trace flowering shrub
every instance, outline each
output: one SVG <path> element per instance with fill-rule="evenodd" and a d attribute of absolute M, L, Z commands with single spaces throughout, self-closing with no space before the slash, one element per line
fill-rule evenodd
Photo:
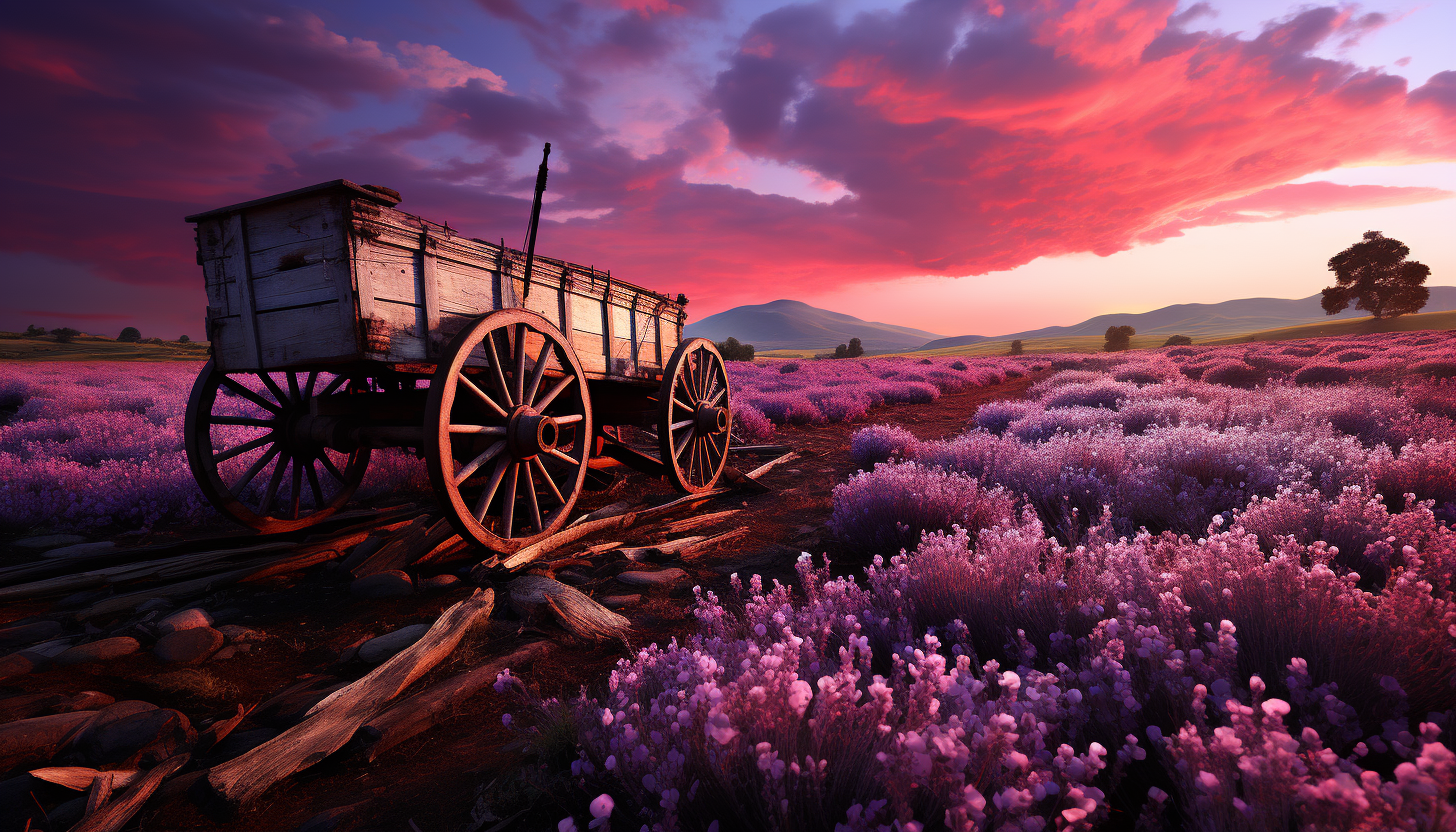
<path fill-rule="evenodd" d="M 906 456 L 906 449 L 913 447 L 919 441 L 906 429 L 893 425 L 873 425 L 855 432 L 852 438 L 850 450 L 851 459 L 862 469 L 873 469 L 876 464 L 888 461 L 893 458 Z"/>
<path fill-rule="evenodd" d="M 1001 521 L 1012 513 L 1013 499 L 1000 488 L 983 488 L 975 479 L 938 469 L 923 468 L 912 462 L 879 464 L 870 472 L 861 471 L 833 490 L 834 509 L 829 524 L 830 530 L 844 540 L 848 548 L 872 553 L 914 548 L 925 530 L 946 529 L 957 524 L 973 533 Z"/>

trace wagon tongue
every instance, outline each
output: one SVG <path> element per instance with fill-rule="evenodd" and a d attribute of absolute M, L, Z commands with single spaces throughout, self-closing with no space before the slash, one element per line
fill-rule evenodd
<path fill-rule="evenodd" d="M 539 218 L 548 175 L 547 162 L 552 145 L 548 142 L 544 144 L 543 159 L 538 169 L 533 202 L 526 241 L 527 255 L 523 283 L 523 299 L 529 295 L 531 285 L 532 271 Z"/>

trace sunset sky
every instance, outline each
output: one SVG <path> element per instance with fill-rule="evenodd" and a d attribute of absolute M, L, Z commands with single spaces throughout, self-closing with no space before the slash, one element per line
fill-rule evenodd
<path fill-rule="evenodd" d="M 185 214 L 336 178 L 397 188 L 403 208 L 476 236 L 521 245 L 542 141 L 553 142 L 552 171 L 538 252 L 594 265 L 661 292 L 689 294 L 692 320 L 737 305 L 787 297 L 863 317 L 949 334 L 996 334 L 1179 303 L 1253 296 L 1306 297 L 1331 282 L 1324 261 L 1372 228 L 1405 241 L 1441 285 L 1456 283 L 1456 0 L 1385 0 L 1341 7 L 1252 0 L 1181 3 L 1156 0 L 852 0 L 791 5 L 765 0 L 423 0 L 413 3 L 328 0 L 298 4 L 239 2 L 33 3 L 0 11 L 0 83 L 6 91 L 0 235 L 0 329 L 66 325 L 110 335 L 131 324 L 147 335 L 201 337 L 205 295 Z"/>

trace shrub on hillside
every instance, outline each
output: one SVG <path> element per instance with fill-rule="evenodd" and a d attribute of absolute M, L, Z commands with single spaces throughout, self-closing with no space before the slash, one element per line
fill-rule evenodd
<path fill-rule="evenodd" d="M 753 362 L 755 354 L 754 346 L 750 344 L 742 344 L 734 337 L 730 336 L 723 342 L 718 342 L 714 344 L 725 361 L 732 361 Z"/>
<path fill-rule="evenodd" d="M 828 527 L 849 549 L 866 554 L 896 554 L 905 548 L 914 549 L 925 531 L 948 531 L 956 525 L 973 535 L 981 529 L 1009 519 L 1012 515 L 1014 499 L 1000 488 L 983 488 L 976 479 L 938 469 L 924 467 L 912 462 L 878 464 L 872 471 L 860 472 L 833 490 L 833 514 Z"/>
<path fill-rule="evenodd" d="M 136 343 L 141 341 L 141 334 L 137 328 L 128 326 L 123 329 L 117 339 L 119 342 L 128 343 Z"/>
<path fill-rule="evenodd" d="M 919 441 L 908 431 L 901 427 L 892 425 L 876 424 L 856 431 L 851 437 L 850 450 L 850 458 L 861 470 L 872 470 L 877 464 L 891 460 L 892 458 L 907 459 L 910 451 Z"/>
<path fill-rule="evenodd" d="M 1296 372 L 1292 378 L 1295 383 L 1301 385 L 1313 385 L 1346 384 L 1354 378 L 1354 372 L 1346 367 L 1335 364 L 1309 364 Z"/>
<path fill-rule="evenodd" d="M 1199 379 L 1205 382 L 1240 388 L 1253 388 L 1268 380 L 1267 373 L 1243 361 L 1224 361 L 1206 368 Z"/>

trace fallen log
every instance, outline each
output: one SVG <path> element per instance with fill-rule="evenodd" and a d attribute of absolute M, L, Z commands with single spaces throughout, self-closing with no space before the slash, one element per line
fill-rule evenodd
<path fill-rule="evenodd" d="M 569 529 L 585 522 L 617 516 L 629 512 L 634 504 L 629 501 L 619 501 L 597 509 L 574 520 L 565 527 Z"/>
<path fill-rule="evenodd" d="M 23 765 L 49 760 L 72 733 L 88 724 L 98 712 L 93 710 L 41 716 L 0 725 L 0 771 L 5 771 Z"/>
<path fill-rule="evenodd" d="M 744 475 L 750 479 L 755 481 L 774 468 L 799 457 L 798 453 L 794 452 L 789 452 L 754 469 Z"/>
<path fill-rule="evenodd" d="M 729 453 L 773 453 L 782 454 L 792 450 L 791 446 L 775 444 L 754 444 L 752 445 L 735 445 L 730 447 Z"/>
<path fill-rule="evenodd" d="M 741 513 L 742 509 L 734 509 L 697 515 L 679 520 L 671 521 L 663 525 L 662 531 L 669 534 L 676 534 L 716 522 Z"/>
<path fill-rule="evenodd" d="M 642 562 L 660 558 L 664 559 L 672 556 L 682 549 L 707 539 L 703 536 L 693 536 L 646 546 L 626 547 L 616 550 L 624 557 L 635 562 Z"/>
<path fill-rule="evenodd" d="M 415 566 L 432 565 L 450 562 L 472 551 L 475 546 L 456 535 L 452 535 L 429 551 L 414 559 L 410 565 Z"/>
<path fill-rule="evenodd" d="M 317 763 L 348 743 L 360 726 L 376 714 L 402 690 L 449 655 L 472 626 L 489 616 L 494 604 L 494 591 L 480 588 L 469 598 L 448 608 L 418 642 L 395 655 L 363 678 L 333 693 L 313 707 L 303 721 L 253 749 L 212 769 L 205 780 L 214 797 L 231 807 L 248 802 L 297 771 Z"/>
<path fill-rule="evenodd" d="M 528 615 L 544 605 L 551 611 L 565 628 L 574 635 L 592 641 L 625 640 L 632 628 L 629 620 L 607 609 L 576 589 L 548 577 L 537 575 L 523 575 L 511 581 L 507 588 L 509 603 L 518 614 Z"/>
<path fill-rule="evenodd" d="M 71 832 L 118 832 L 137 813 L 165 779 L 186 764 L 191 757 L 184 753 L 169 758 L 147 772 L 118 799 L 111 801 L 94 813 L 89 812 L 82 822 L 73 828 Z"/>
<path fill-rule="evenodd" d="M 392 747 L 427 730 L 451 716 L 455 709 L 483 688 L 494 683 L 500 672 L 532 662 L 554 649 L 555 645 L 549 641 L 536 641 L 520 647 L 506 655 L 452 677 L 396 703 L 369 720 L 360 730 L 366 744 L 363 758 L 372 763 Z"/>
<path fill-rule="evenodd" d="M 92 816 L 101 810 L 109 801 L 114 788 L 114 776 L 112 772 L 106 771 L 97 771 L 94 776 L 90 788 L 83 818 Z"/>
<path fill-rule="evenodd" d="M 268 561 L 258 561 L 239 569 L 176 583 L 151 588 L 104 599 L 89 607 L 76 613 L 76 619 L 83 620 L 133 609 L 138 605 L 154 598 L 181 599 L 204 595 L 217 588 L 235 583 L 267 565 Z"/>
<path fill-rule="evenodd" d="M 454 533 L 447 519 L 421 516 L 392 536 L 379 548 L 349 569 L 351 575 L 356 578 L 363 577 L 385 571 L 398 570 L 408 565 L 416 557 L 427 552 Z"/>
<path fill-rule="evenodd" d="M 159 578 L 165 573 L 174 573 L 179 570 L 212 568 L 216 563 L 247 556 L 255 557 L 293 550 L 296 544 L 284 543 L 273 543 L 239 549 L 219 550 L 183 555 L 138 563 L 132 563 L 102 568 L 14 586 L 0 588 L 0 602 L 19 599 L 43 597 L 105 587 L 118 583 Z"/>
<path fill-rule="evenodd" d="M 664 515 L 688 506 L 697 504 L 729 492 L 728 488 L 716 488 L 708 491 L 687 495 L 665 504 L 640 510 L 584 522 L 524 548 L 502 560 L 498 557 L 487 560 L 485 564 L 493 566 L 497 565 L 509 570 L 515 570 L 561 547 L 594 533 L 609 529 L 625 529 L 640 521 Z"/>

